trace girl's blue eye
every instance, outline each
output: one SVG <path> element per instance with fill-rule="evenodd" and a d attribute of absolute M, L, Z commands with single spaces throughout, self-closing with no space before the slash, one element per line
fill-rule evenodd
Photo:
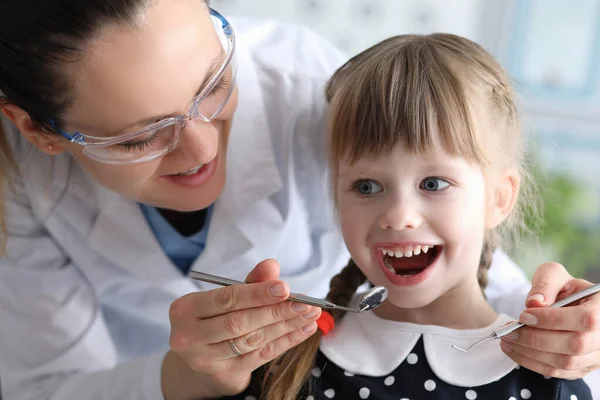
<path fill-rule="evenodd" d="M 428 177 L 421 182 L 421 189 L 432 192 L 440 191 L 450 186 L 450 183 L 443 179 L 434 177 Z"/>
<path fill-rule="evenodd" d="M 382 191 L 382 186 L 373 180 L 364 180 L 360 180 L 356 181 L 354 185 L 354 189 L 361 195 L 371 195 L 376 194 Z"/>

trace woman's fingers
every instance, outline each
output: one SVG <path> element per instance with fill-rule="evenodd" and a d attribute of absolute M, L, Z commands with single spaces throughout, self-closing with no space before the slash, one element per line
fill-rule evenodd
<path fill-rule="evenodd" d="M 313 315 L 320 314 L 319 308 L 297 302 L 285 301 L 280 303 L 272 305 L 241 310 L 222 315 L 212 318 L 198 321 L 198 325 L 202 325 L 202 337 L 209 343 L 216 343 L 228 339 L 241 337 L 262 328 L 293 319 L 301 315 L 312 314 Z"/>
<path fill-rule="evenodd" d="M 205 320 L 197 320 L 192 323 L 183 324 L 178 326 L 178 335 L 186 338 L 178 340 L 175 336 L 173 345 L 179 347 L 181 351 L 200 353 L 204 357 L 222 360 L 234 356 L 228 340 L 233 338 L 238 349 L 244 354 L 252 351 L 279 337 L 310 324 L 318 319 L 321 313 L 321 309 L 300 303 L 287 301 L 279 304 L 252 309 L 242 310 Z"/>
<path fill-rule="evenodd" d="M 215 357 L 223 359 L 230 359 L 238 356 L 233 349 L 229 340 L 233 340 L 237 349 L 243 354 L 247 354 L 264 347 L 270 343 L 280 338 L 296 331 L 301 331 L 300 336 L 313 332 L 316 325 L 316 320 L 320 314 L 320 309 L 315 308 L 310 313 L 264 327 L 258 329 L 245 335 L 227 340 L 206 348 L 210 352 L 216 351 Z"/>
<path fill-rule="evenodd" d="M 596 351 L 591 353 L 576 355 L 559 354 L 555 353 L 541 352 L 513 343 L 502 341 L 500 345 L 503 352 L 517 363 L 522 366 L 543 375 L 564 379 L 577 379 L 586 376 L 589 372 L 599 368 L 598 360 L 600 360 L 600 352 Z"/>
<path fill-rule="evenodd" d="M 265 282 L 235 285 L 216 289 L 204 292 L 191 293 L 176 300 L 172 303 L 170 313 L 172 317 L 182 316 L 193 317 L 203 319 L 209 318 L 239 310 L 253 308 L 282 302 L 288 297 L 290 292 L 287 283 L 280 281 Z"/>
<path fill-rule="evenodd" d="M 523 327 L 503 337 L 502 340 L 507 342 L 514 343 L 520 346 L 528 348 L 541 353 L 556 353 L 572 355 L 580 355 L 595 352 L 600 350 L 600 333 L 594 332 L 578 332 L 556 331 L 543 329 Z"/>
<path fill-rule="evenodd" d="M 253 269 L 247 276 L 245 280 L 246 283 L 264 282 L 277 280 L 279 279 L 280 269 L 279 263 L 273 259 L 267 259 L 257 264 Z"/>
<path fill-rule="evenodd" d="M 555 331 L 597 332 L 600 332 L 600 294 L 596 294 L 578 302 L 580 303 L 559 308 L 543 307 L 529 308 L 522 313 L 519 320 L 529 326 Z M 584 285 L 578 285 L 580 291 Z M 587 287 L 592 285 L 588 283 Z"/>
<path fill-rule="evenodd" d="M 561 264 L 549 262 L 540 265 L 536 270 L 532 278 L 532 286 L 527 298 L 527 307 L 533 307 L 548 306 L 555 302 L 560 293 L 568 289 L 569 283 L 573 278 Z"/>
<path fill-rule="evenodd" d="M 229 360 L 235 362 L 236 368 L 253 371 L 258 368 L 289 350 L 295 347 L 306 340 L 316 332 L 317 326 L 315 322 L 310 324 L 310 329 L 297 329 L 268 343 L 264 346 L 250 353 L 246 354 L 242 357 L 237 357 Z"/>

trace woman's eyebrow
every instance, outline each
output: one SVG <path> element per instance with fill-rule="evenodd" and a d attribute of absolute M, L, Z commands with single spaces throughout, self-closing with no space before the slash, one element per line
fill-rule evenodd
<path fill-rule="evenodd" d="M 110 137 L 119 135 L 131 128 L 142 125 L 148 125 L 161 120 L 179 115 L 180 114 L 174 113 L 166 114 L 157 115 L 145 118 L 129 124 L 115 132 L 109 135 Z M 202 82 L 192 98 L 195 98 L 203 90 L 208 82 L 213 76 L 217 71 L 221 64 L 225 55 L 223 51 L 220 54 L 213 58 L 209 65 L 209 69 L 208 69 Z"/>

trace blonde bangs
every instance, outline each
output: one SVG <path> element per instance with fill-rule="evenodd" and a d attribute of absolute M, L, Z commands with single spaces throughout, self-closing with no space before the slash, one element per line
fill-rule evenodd
<path fill-rule="evenodd" d="M 477 142 L 467 89 L 451 67 L 451 60 L 430 44 L 425 36 L 402 36 L 386 40 L 379 46 L 370 49 L 354 57 L 331 78 L 327 88 L 327 96 L 330 102 L 329 127 L 329 153 L 332 161 L 346 158 L 352 163 L 363 157 L 375 157 L 391 151 L 398 143 L 411 152 L 420 153 L 439 147 L 454 155 L 458 155 L 482 165 L 485 159 Z"/>

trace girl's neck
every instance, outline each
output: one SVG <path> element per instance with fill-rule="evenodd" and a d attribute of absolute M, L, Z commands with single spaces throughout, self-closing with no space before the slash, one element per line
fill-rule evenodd
<path fill-rule="evenodd" d="M 485 298 L 476 279 L 453 288 L 429 304 L 423 307 L 407 309 L 397 307 L 388 300 L 374 311 L 381 318 L 424 325 L 435 325 L 455 329 L 475 329 L 489 326 L 497 319 L 497 315 Z"/>

